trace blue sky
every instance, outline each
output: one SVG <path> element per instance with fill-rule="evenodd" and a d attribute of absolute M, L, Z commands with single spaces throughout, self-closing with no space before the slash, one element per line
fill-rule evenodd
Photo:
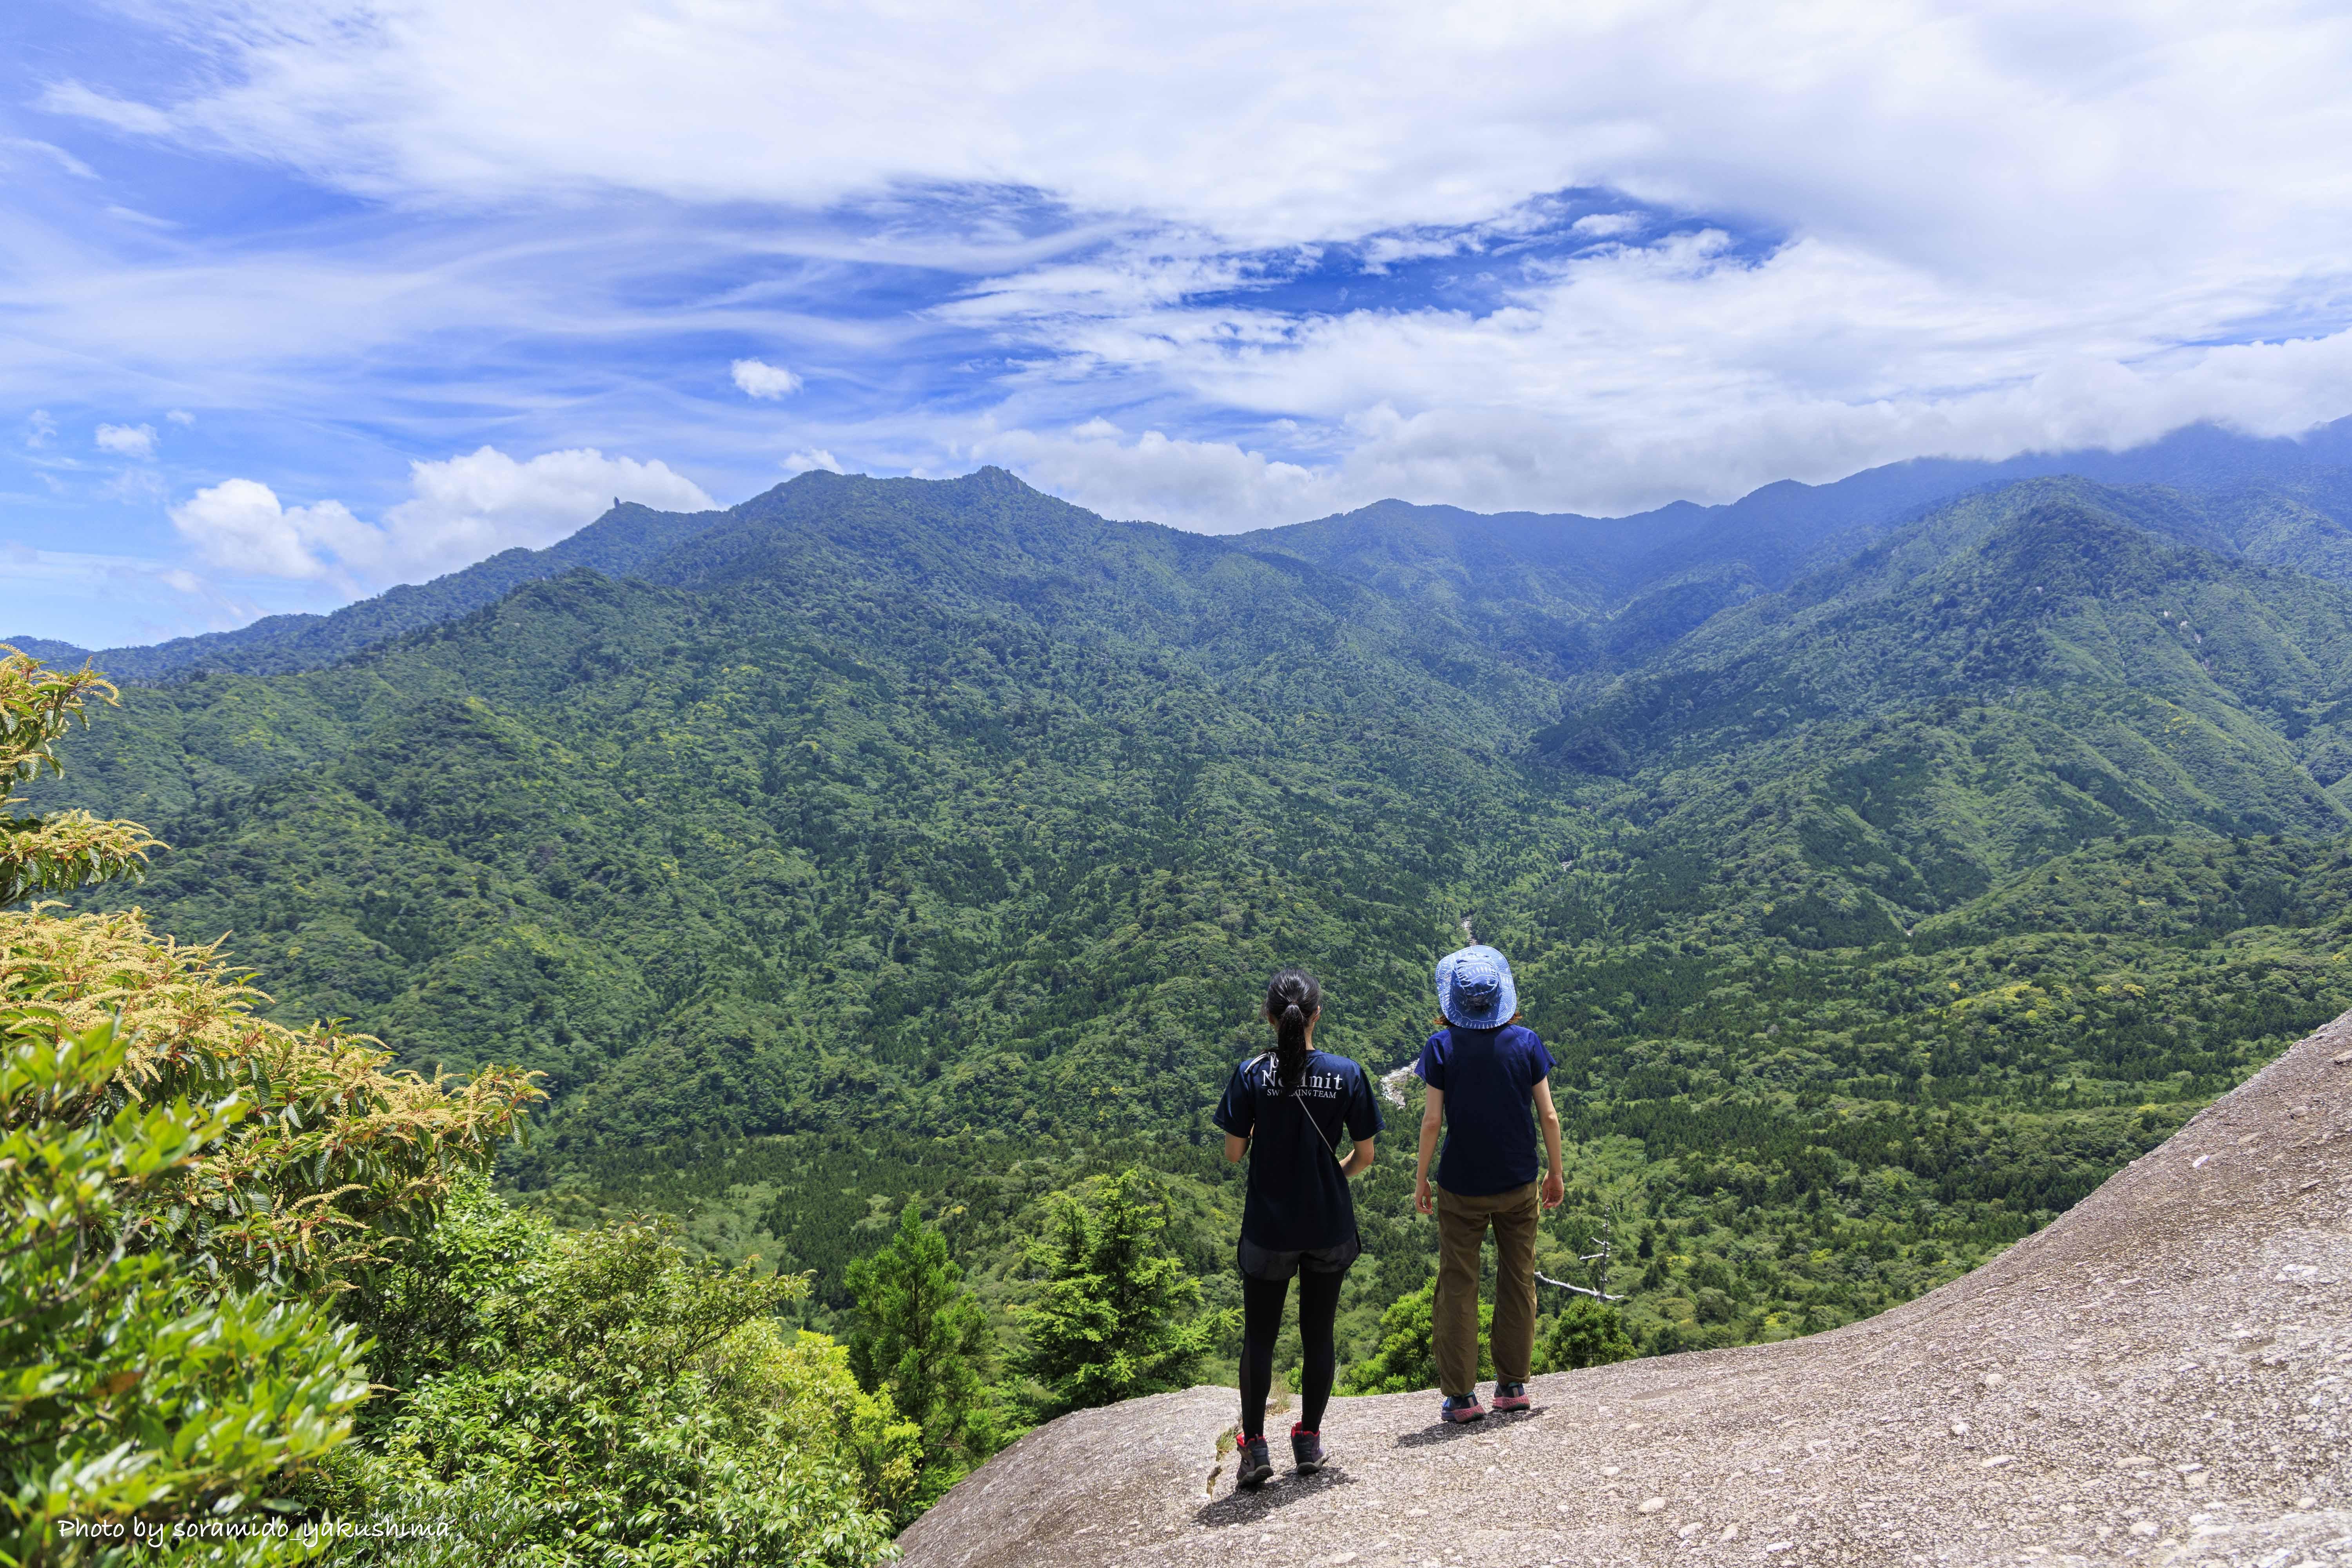
<path fill-rule="evenodd" d="M 616 493 L 664 506 L 729 505 L 807 466 L 942 476 L 993 461 L 1104 513 L 1218 531 L 1300 520 L 1381 498 L 1612 514 L 1918 456 L 2130 445 L 2198 418 L 2281 435 L 2352 412 L 2351 22 L 2323 5 L 2238 7 L 1628 5 L 1623 7 L 824 5 L 578 0 L 559 13 L 501 0 L 206 0 L 108 5 L 29 0 L 0 20 L 0 630 L 104 646 L 228 626 L 276 609 L 316 609 L 576 529 Z"/>

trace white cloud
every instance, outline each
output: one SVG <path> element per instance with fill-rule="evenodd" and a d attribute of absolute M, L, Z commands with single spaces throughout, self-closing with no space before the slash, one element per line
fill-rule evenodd
<path fill-rule="evenodd" d="M 715 504 L 699 488 L 662 463 L 607 457 L 593 449 L 550 452 L 521 463 L 488 446 L 467 455 L 411 464 L 411 497 L 388 509 L 381 524 L 364 522 L 338 500 L 288 508 L 266 484 L 238 478 L 205 489 L 169 510 L 173 524 L 215 567 L 262 576 L 322 579 L 356 591 L 439 575 L 512 547 L 543 548 L 600 516 L 616 497 L 667 510 L 703 510 Z"/>
<path fill-rule="evenodd" d="M 746 358 L 732 361 L 731 369 L 733 384 L 748 395 L 759 399 L 778 399 L 799 390 L 803 384 L 801 377 L 786 368 L 767 363 L 756 359 Z"/>
<path fill-rule="evenodd" d="M 148 425 L 130 426 L 100 424 L 96 428 L 95 442 L 100 450 L 129 457 L 144 458 L 152 457 L 155 451 L 156 434 L 152 426 Z"/>
<path fill-rule="evenodd" d="M 0 142 L 0 145 L 18 148 L 39 154 L 65 172 L 81 179 L 98 179 L 97 173 L 89 164 L 68 151 L 48 142 L 26 138 L 10 138 Z"/>
<path fill-rule="evenodd" d="M 232 479 L 197 491 L 190 500 L 169 509 L 173 528 L 194 545 L 206 563 L 239 574 L 298 579 L 331 577 L 335 561 L 349 552 L 367 552 L 378 533 L 335 500 L 307 507 L 286 508 L 269 487 L 250 479 Z"/>
<path fill-rule="evenodd" d="M 550 452 L 520 463 L 488 445 L 468 455 L 411 465 L 412 497 L 386 513 L 387 531 L 399 542 L 394 556 L 444 572 L 517 545 L 542 549 L 601 515 L 614 498 L 664 510 L 688 511 L 712 510 L 716 503 L 697 485 L 660 462 L 606 456 L 593 448 Z"/>
<path fill-rule="evenodd" d="M 466 362 L 446 374 L 504 440 L 731 444 L 768 462 L 785 439 L 708 398 L 712 340 L 827 366 L 813 389 L 765 360 L 735 361 L 733 384 L 754 400 L 801 391 L 788 465 L 993 456 L 1107 510 L 1222 528 L 1399 493 L 1471 505 L 1615 510 L 1917 455 L 2125 443 L 2196 417 L 2288 431 L 2352 410 L 2351 20 L 2340 6 L 2089 0 L 2062 7 L 1874 0 L 1794 6 L 1700 0 L 1517 8 L 1325 0 L 1284 8 L 1225 0 L 783 8 L 580 0 L 559 30 L 518 0 L 192 0 L 156 26 L 208 60 L 190 97 L 145 104 L 95 79 L 50 86 L 41 107 L 195 155 L 239 157 L 362 196 L 384 226 L 306 229 L 332 238 L 199 247 L 160 235 L 110 257 L 72 225 L 13 245 L 12 299 L 45 332 L 0 345 L 0 383 L 62 408 L 62 383 L 111 366 L 142 395 L 310 413 L 327 388 L 383 425 L 453 344 Z M 1597 201 L 1567 228 L 1588 250 L 1533 270 L 1497 264 L 1476 296 L 1280 299 L 1268 270 L 1347 251 L 1385 280 L 1430 264 L 1467 269 Z M 934 294 L 881 311 L 864 284 L 919 273 Z M 646 358 L 583 394 L 581 363 L 618 344 Z M 528 341 L 543 355 L 483 365 L 473 346 Z M 643 394 L 625 426 L 609 418 L 630 376 Z M 386 367 L 382 389 L 334 376 L 355 364 Z M 1107 409 L 1126 433 L 1080 432 Z"/>
<path fill-rule="evenodd" d="M 27 448 L 39 449 L 47 447 L 54 438 L 57 427 L 56 421 L 46 409 L 36 408 L 26 416 L 24 444 Z"/>
<path fill-rule="evenodd" d="M 1570 226 L 1573 232 L 1597 238 L 1612 238 L 1637 231 L 1644 226 L 1639 214 L 1629 213 L 1589 214 L 1575 220 Z"/>
<path fill-rule="evenodd" d="M 1071 262 L 1057 261 L 977 282 L 953 301 L 934 309 L 933 317 L 971 326 L 1058 319 L 1076 311 L 1090 316 L 1139 317 L 1145 312 L 1176 306 L 1192 295 L 1244 290 L 1255 282 L 1243 258 L 1200 254 L 1203 240 L 1192 236 L 1185 245 L 1161 244 L 1146 252 Z"/>
<path fill-rule="evenodd" d="M 194 416 L 184 410 L 174 408 L 167 412 L 166 417 L 168 422 L 177 426 L 189 426 L 195 423 Z"/>
<path fill-rule="evenodd" d="M 1241 0 L 1053 0 L 1012 16 L 983 0 L 891 7 L 653 7 L 638 0 L 577 0 L 559 30 L 523 0 L 410 0 L 395 26 L 357 1 L 247 0 L 211 10 L 205 40 L 236 64 L 216 88 L 161 110 L 68 80 L 47 89 L 42 106 L 141 134 L 200 134 L 377 193 L 536 196 L 551 188 L 624 188 L 684 199 L 824 205 L 912 181 L 1031 184 L 1092 211 L 1153 214 L 1249 245 L 1301 242 L 1423 224 L 1478 224 L 1538 193 L 1601 184 L 1705 209 L 1797 216 L 1825 234 L 1874 233 L 1930 256 L 1964 233 L 1978 267 L 1994 251 L 2019 264 L 2062 250 L 2116 266 L 2138 243 L 2172 254 L 2266 246 L 2294 233 L 2298 256 L 2336 222 L 2284 208 L 2292 194 L 2340 203 L 2352 110 L 2338 91 L 2352 28 L 2338 9 L 2273 3 L 2231 10 L 2134 0 L 1958 10 L 1926 0 L 1861 0 L 1799 6 L 1703 0 L 1569 7 L 1434 7 L 1394 0 L 1335 0 L 1273 10 Z M 2192 215 L 2252 219 L 2252 232 L 2207 233 Z M 2042 221 L 2000 236 L 1984 219 L 2029 211 Z"/>
<path fill-rule="evenodd" d="M 2293 435 L 2352 404 L 2352 334 L 2126 356 L 2094 353 L 2041 367 L 2019 346 L 2020 322 L 1989 318 L 1971 334 L 1948 333 L 1929 311 L 1906 314 L 1896 288 L 1884 284 L 1864 316 L 1887 361 L 1829 342 L 1810 356 L 1785 341 L 1817 293 L 1856 282 L 1829 259 L 1788 258 L 1785 274 L 1758 268 L 1739 286 L 1676 273 L 1639 254 L 1601 258 L 1561 283 L 1538 308 L 1478 318 L 1432 310 L 1323 319 L 1268 344 L 1154 325 L 1166 373 L 1228 405 L 1307 410 L 1338 430 L 1327 457 L 1295 462 L 1235 441 L 1190 439 L 1151 429 L 1132 437 L 1099 419 L 1068 429 L 1001 428 L 964 437 L 957 451 L 1009 466 L 1034 483 L 1106 513 L 1220 532 L 1298 521 L 1394 497 L 1484 509 L 1627 513 L 1681 499 L 1724 500 L 1783 477 L 1818 483 L 1922 453 L 1998 459 L 2022 451 L 2131 447 L 2192 421 L 2219 417 L 2254 435 Z M 1677 311 L 1689 319 L 1690 338 L 1674 356 L 1644 352 L 1641 321 Z M 1932 368 L 1965 386 L 1906 387 L 1889 363 Z M 1366 408 L 1352 400 L 1367 385 L 1395 395 Z"/>
<path fill-rule="evenodd" d="M 1818 481 L 1919 454 L 1997 458 L 2029 449 L 2128 447 L 2201 418 L 2266 435 L 2292 434 L 2352 410 L 2352 331 L 2236 345 L 2180 347 L 2191 312 L 2111 297 L 2087 280 L 2034 296 L 1972 293 L 1934 272 L 1822 240 L 1799 240 L 1758 258 L 1705 231 L 1601 247 L 1557 264 L 1483 314 L 1431 308 L 1278 317 L 1255 306 L 1176 307 L 1139 312 L 1035 310 L 1067 363 L 1141 366 L 1198 404 L 1273 420 L 1305 417 L 1323 437 L 1305 465 L 1278 462 L 1234 444 L 1147 437 L 1128 447 L 1035 433 L 991 438 L 1022 473 L 1137 510 L 1165 495 L 1160 520 L 1213 530 L 1255 525 L 1292 506 L 1335 509 L 1391 496 L 1484 508 L 1622 513 L 1683 498 L 1721 501 L 1782 477 Z"/>
<path fill-rule="evenodd" d="M 37 106 L 53 113 L 91 121 L 122 132 L 149 136 L 169 135 L 173 127 L 170 117 L 151 105 L 100 93 L 78 81 L 68 80 L 50 86 L 37 100 Z"/>
<path fill-rule="evenodd" d="M 1130 440 L 1109 422 L 1097 419 L 1061 434 L 1008 431 L 975 441 L 971 455 L 1010 467 L 1037 486 L 1109 517 L 1159 521 L 1207 531 L 1227 532 L 1299 521 L 1354 505 L 1353 491 L 1339 476 L 1275 459 L 1232 443 L 1175 438 L 1150 429 Z"/>
<path fill-rule="evenodd" d="M 796 473 L 817 469 L 838 473 L 845 471 L 839 462 L 830 451 L 821 448 L 807 450 L 796 450 L 789 454 L 781 466 L 786 472 Z"/>

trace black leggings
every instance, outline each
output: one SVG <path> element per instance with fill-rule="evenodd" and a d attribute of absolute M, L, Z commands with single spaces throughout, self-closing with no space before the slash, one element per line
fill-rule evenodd
<path fill-rule="evenodd" d="M 1304 1355 L 1300 1390 L 1300 1426 L 1317 1432 L 1336 1378 L 1335 1318 L 1345 1272 L 1319 1273 L 1302 1270 L 1298 1273 L 1300 1329 Z M 1263 1436 L 1265 1407 L 1271 1388 L 1275 1350 L 1289 1282 L 1263 1280 L 1243 1276 L 1244 1343 L 1240 1363 L 1243 1434 L 1246 1437 Z"/>

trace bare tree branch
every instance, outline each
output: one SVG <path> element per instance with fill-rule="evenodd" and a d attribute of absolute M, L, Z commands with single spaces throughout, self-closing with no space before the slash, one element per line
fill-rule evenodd
<path fill-rule="evenodd" d="M 1604 1291 L 1577 1285 L 1551 1278 L 1537 1270 L 1534 1277 L 1538 1282 L 1605 1301 L 1616 1302 L 1627 1300 L 1624 1296 L 1609 1294 Z"/>

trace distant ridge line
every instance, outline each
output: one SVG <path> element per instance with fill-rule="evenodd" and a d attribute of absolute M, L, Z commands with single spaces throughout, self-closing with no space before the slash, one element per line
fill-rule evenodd
<path fill-rule="evenodd" d="M 1820 486 L 1780 479 L 1719 506 L 1681 501 L 1617 518 L 1526 511 L 1483 512 L 1391 500 L 1304 522 L 1212 537 L 1223 546 L 1334 563 L 1363 547 L 1366 533 L 1390 527 L 1432 529 L 1538 556 L 1573 550 L 1572 562 L 1604 595 L 1622 595 L 1674 571 L 1694 551 L 1706 569 L 1744 569 L 1767 586 L 1788 581 L 1860 530 L 1875 534 L 1952 497 L 2022 479 L 2071 474 L 2105 484 L 2157 484 L 2215 489 L 2298 478 L 2320 470 L 2352 468 L 2352 416 L 2293 437 L 2252 437 L 2200 423 L 2127 450 L 2029 453 L 1999 462 L 1924 457 L 1881 466 Z M 328 667 L 403 634 L 445 623 L 495 603 L 520 586 L 583 568 L 619 577 L 634 576 L 678 547 L 734 521 L 753 520 L 787 489 L 863 484 L 947 484 L 1039 493 L 1007 470 L 991 465 L 950 480 L 881 480 L 811 469 L 724 510 L 677 514 L 623 500 L 578 531 L 540 551 L 515 547 L 421 584 L 402 584 L 326 615 L 278 614 L 235 630 L 98 650 L 29 635 L 2 639 L 53 665 L 91 661 L 117 681 L 158 685 L 208 672 L 268 675 Z"/>

